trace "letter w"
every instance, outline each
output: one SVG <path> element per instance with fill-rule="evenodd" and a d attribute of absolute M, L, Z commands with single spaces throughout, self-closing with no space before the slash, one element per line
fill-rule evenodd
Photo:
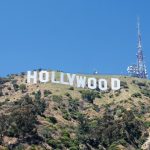
<path fill-rule="evenodd" d="M 77 84 L 78 89 L 80 87 L 85 88 L 86 82 L 86 77 L 84 76 L 85 77 L 80 76 L 76 76 Z"/>

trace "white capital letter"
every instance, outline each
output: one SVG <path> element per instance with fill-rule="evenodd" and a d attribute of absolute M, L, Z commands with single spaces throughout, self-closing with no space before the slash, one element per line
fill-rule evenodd
<path fill-rule="evenodd" d="M 120 88 L 120 80 L 115 78 L 111 78 L 111 86 L 112 90 L 119 90 Z"/>
<path fill-rule="evenodd" d="M 70 75 L 70 73 L 67 73 L 68 80 L 70 85 L 73 86 L 74 80 L 76 75 L 74 74 Z"/>
<path fill-rule="evenodd" d="M 95 78 L 88 78 L 88 88 L 91 89 L 96 89 L 97 85 L 97 83 L 95 82 L 97 82 Z"/>
<path fill-rule="evenodd" d="M 107 81 L 104 79 L 99 79 L 99 89 L 103 91 L 106 91 L 107 89 Z"/>
<path fill-rule="evenodd" d="M 27 83 L 31 83 L 31 79 L 32 79 L 34 84 L 38 83 L 37 82 L 37 71 L 34 71 L 32 75 L 31 72 L 32 71 L 27 71 Z"/>
<path fill-rule="evenodd" d="M 77 84 L 78 89 L 80 87 L 84 88 L 86 83 L 86 77 L 84 76 L 85 77 L 80 76 L 76 76 Z"/>
<path fill-rule="evenodd" d="M 65 85 L 69 85 L 69 83 L 64 81 L 64 73 L 61 73 L 60 76 L 60 83 Z"/>
<path fill-rule="evenodd" d="M 53 70 L 51 73 L 51 82 L 54 83 L 59 83 L 61 82 L 57 81 L 56 82 L 55 73 Z"/>
<path fill-rule="evenodd" d="M 49 81 L 49 73 L 46 71 L 41 71 L 39 74 L 39 81 L 45 83 Z"/>

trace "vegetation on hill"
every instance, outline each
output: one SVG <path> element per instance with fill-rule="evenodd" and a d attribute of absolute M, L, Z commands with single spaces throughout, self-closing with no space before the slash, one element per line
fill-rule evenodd
<path fill-rule="evenodd" d="M 147 80 L 143 80 L 135 78 L 123 77 L 119 77 L 121 81 L 121 89 L 114 92 L 110 90 L 104 92 L 96 90 L 78 89 L 74 87 L 52 84 L 52 83 L 32 85 L 28 85 L 24 74 L 20 75 L 12 75 L 7 78 L 0 78 L 0 149 L 5 150 L 45 150 L 45 149 L 49 150 L 53 149 L 60 150 L 132 150 L 149 149 L 150 142 L 148 142 L 150 125 L 150 82 Z"/>

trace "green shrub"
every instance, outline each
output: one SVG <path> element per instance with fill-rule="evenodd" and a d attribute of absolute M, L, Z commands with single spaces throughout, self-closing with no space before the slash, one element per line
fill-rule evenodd
<path fill-rule="evenodd" d="M 131 97 L 142 98 L 142 95 L 139 93 L 135 93 L 131 95 Z"/>
<path fill-rule="evenodd" d="M 10 100 L 11 99 L 7 98 L 6 97 L 5 102 L 9 102 Z"/>
<path fill-rule="evenodd" d="M 77 99 L 70 99 L 69 101 L 68 110 L 71 118 L 76 120 L 76 118 L 77 120 L 80 114 L 79 109 L 79 100 Z"/>
<path fill-rule="evenodd" d="M 15 91 L 18 91 L 19 89 L 19 85 L 17 84 L 13 84 L 13 87 Z"/>
<path fill-rule="evenodd" d="M 145 95 L 144 96 L 148 97 L 149 99 L 150 97 L 150 90 L 148 89 L 141 89 L 141 93 Z"/>
<path fill-rule="evenodd" d="M 147 86 L 146 82 L 137 82 L 137 84 L 139 87 L 143 87 L 141 86 L 146 87 Z"/>
<path fill-rule="evenodd" d="M 133 80 L 132 83 L 136 85 L 141 89 L 145 88 L 149 88 L 149 84 L 148 86 L 147 82 L 142 81 L 142 82 L 137 80 Z"/>
<path fill-rule="evenodd" d="M 23 92 L 21 93 L 25 92 L 26 88 L 26 85 L 25 84 L 21 84 L 19 87 L 19 89 Z"/>
<path fill-rule="evenodd" d="M 6 88 L 10 91 L 11 89 L 11 87 Z"/>
<path fill-rule="evenodd" d="M 0 91 L 0 96 L 3 96 L 3 93 L 1 88 Z"/>
<path fill-rule="evenodd" d="M 70 138 L 70 135 L 68 131 L 64 130 L 63 130 L 61 134 L 63 136 Z"/>
<path fill-rule="evenodd" d="M 35 92 L 32 92 L 32 95 L 35 95 Z"/>
<path fill-rule="evenodd" d="M 62 96 L 57 95 L 53 95 L 52 98 L 52 100 L 59 103 L 62 102 L 62 98 L 63 100 Z"/>
<path fill-rule="evenodd" d="M 71 119 L 70 115 L 67 111 L 63 113 L 63 118 L 67 120 L 71 120 Z"/>
<path fill-rule="evenodd" d="M 46 126 L 45 128 L 45 126 L 40 129 L 42 130 L 39 130 L 39 135 L 43 137 L 44 140 L 51 138 L 51 133 L 52 133 L 50 128 Z"/>
<path fill-rule="evenodd" d="M 93 105 L 93 110 L 96 110 L 94 111 L 99 112 L 100 110 L 100 109 L 97 105 Z"/>
<path fill-rule="evenodd" d="M 70 150 L 71 146 L 72 148 L 77 147 L 77 142 L 73 139 L 69 138 L 71 137 L 67 135 L 62 135 L 60 138 L 61 143 L 66 147 L 70 149 L 68 150 Z"/>
<path fill-rule="evenodd" d="M 128 89 L 129 88 L 127 84 L 127 82 L 123 81 L 121 81 L 120 84 L 121 88 Z"/>
<path fill-rule="evenodd" d="M 53 93 L 49 90 L 44 90 L 44 96 L 46 97 L 50 95 L 51 94 Z"/>
<path fill-rule="evenodd" d="M 14 150 L 25 150 L 25 147 L 21 144 L 17 145 L 17 146 L 12 149 Z"/>
<path fill-rule="evenodd" d="M 82 99 L 87 101 L 91 103 L 93 103 L 93 102 L 97 95 L 97 93 L 93 91 L 89 90 L 85 90 L 81 92 Z"/>
<path fill-rule="evenodd" d="M 143 122 L 138 119 L 137 118 L 132 111 L 128 111 L 122 107 L 118 106 L 118 107 L 111 109 L 106 110 L 106 111 L 101 119 L 101 117 L 99 118 L 91 119 L 87 117 L 83 116 L 81 117 L 83 118 L 79 119 L 78 138 L 80 143 L 85 143 L 85 145 L 89 145 L 93 148 L 98 149 L 99 145 L 100 145 L 108 149 L 110 148 L 111 150 L 116 147 L 117 144 L 126 145 L 127 142 L 130 146 L 131 142 L 135 149 L 136 149 L 140 148 L 142 140 L 146 140 L 146 137 L 143 137 L 143 133 L 148 133 L 146 128 L 144 126 Z M 119 119 L 116 119 L 115 114 L 118 109 L 120 111 L 118 112 L 117 112 Z"/>
<path fill-rule="evenodd" d="M 1 78 L 0 76 L 0 85 L 4 84 L 10 81 L 10 79 L 8 78 Z"/>
<path fill-rule="evenodd" d="M 141 106 L 140 114 L 142 114 L 149 113 L 150 107 L 150 106 L 143 104 Z"/>
<path fill-rule="evenodd" d="M 32 145 L 30 149 L 31 150 L 36 150 L 36 146 L 34 145 Z"/>
<path fill-rule="evenodd" d="M 49 139 L 47 142 L 50 146 L 52 146 L 53 149 L 62 149 L 62 146 L 60 145 L 62 145 L 60 140 Z"/>
<path fill-rule="evenodd" d="M 118 90 L 116 91 L 115 92 L 115 96 L 117 97 L 122 93 L 120 92 L 122 91 Z"/>
<path fill-rule="evenodd" d="M 46 108 L 46 103 L 44 99 L 35 99 L 35 105 L 37 109 L 37 113 L 40 115 L 42 115 Z"/>
<path fill-rule="evenodd" d="M 150 121 L 148 122 L 143 123 L 145 124 L 145 126 L 149 128 L 150 126 Z"/>
<path fill-rule="evenodd" d="M 57 119 L 55 117 L 51 116 L 47 118 L 49 122 L 53 123 L 54 124 L 58 123 L 57 122 Z"/>
<path fill-rule="evenodd" d="M 115 143 L 111 144 L 111 146 L 107 149 L 110 150 L 120 150 L 117 148 L 117 144 Z"/>
<path fill-rule="evenodd" d="M 71 97 L 70 93 L 66 92 L 65 95 L 66 96 L 70 98 L 71 98 Z"/>
<path fill-rule="evenodd" d="M 111 94 L 110 93 L 109 98 L 113 98 L 114 96 L 115 95 Z"/>
<path fill-rule="evenodd" d="M 78 146 L 73 146 L 68 149 L 70 150 L 78 150 L 79 149 Z"/>
<path fill-rule="evenodd" d="M 41 91 L 40 90 L 36 92 L 35 95 L 35 100 L 37 100 L 41 99 Z"/>
<path fill-rule="evenodd" d="M 26 134 L 32 133 L 34 128 L 35 128 L 36 120 L 36 116 L 37 115 L 33 114 L 32 109 L 27 106 L 26 105 L 24 109 L 24 107 L 22 108 L 17 109 L 14 111 L 12 113 L 10 117 L 12 119 L 12 123 L 10 124 L 7 132 L 8 135 L 17 137 L 22 136 L 24 137 Z"/>
<path fill-rule="evenodd" d="M 74 87 L 69 87 L 69 90 L 74 90 Z"/>

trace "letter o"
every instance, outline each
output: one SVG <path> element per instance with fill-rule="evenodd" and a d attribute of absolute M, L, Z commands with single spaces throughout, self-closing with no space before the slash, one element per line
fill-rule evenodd
<path fill-rule="evenodd" d="M 97 82 L 95 78 L 88 78 L 88 88 L 91 89 L 96 89 L 97 87 Z"/>
<path fill-rule="evenodd" d="M 39 74 L 39 81 L 45 83 L 49 81 L 49 73 L 46 71 L 41 71 Z"/>
<path fill-rule="evenodd" d="M 105 91 L 107 90 L 107 81 L 104 79 L 99 79 L 98 84 L 100 90 Z"/>

